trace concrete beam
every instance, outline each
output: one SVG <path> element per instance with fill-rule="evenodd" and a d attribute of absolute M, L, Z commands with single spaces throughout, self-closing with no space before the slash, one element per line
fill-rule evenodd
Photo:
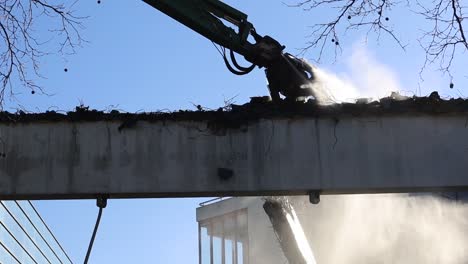
<path fill-rule="evenodd" d="M 415 114 L 364 116 L 272 118 L 249 122 L 237 127 L 214 127 L 205 121 L 140 121 L 122 126 L 122 121 L 111 120 L 91 121 L 69 121 L 65 120 L 24 122 L 1 122 L 0 128 L 0 199 L 28 199 L 93 198 L 102 193 L 113 197 L 174 197 L 252 195 L 287 195 L 304 194 L 317 189 L 323 194 L 440 191 L 468 190 L 468 131 L 466 114 L 460 113 L 430 115 Z"/>

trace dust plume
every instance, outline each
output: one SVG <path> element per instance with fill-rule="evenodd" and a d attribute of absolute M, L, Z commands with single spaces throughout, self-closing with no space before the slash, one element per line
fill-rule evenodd
<path fill-rule="evenodd" d="M 317 263 L 338 264 L 346 263 L 355 264 L 395 263 L 404 264 L 422 263 L 427 264 L 459 264 L 468 262 L 468 207 L 463 204 L 432 196 L 414 197 L 403 195 L 345 195 L 343 196 L 325 196 L 319 205 L 296 206 L 300 220 L 311 244 Z"/>
<path fill-rule="evenodd" d="M 376 100 L 383 97 L 388 96 L 393 92 L 397 92 L 402 91 L 397 74 L 386 65 L 378 61 L 372 52 L 367 49 L 361 44 L 355 44 L 352 49 L 351 53 L 345 60 L 344 66 L 345 72 L 336 74 L 326 69 L 322 68 L 314 67 L 315 76 L 317 81 L 311 86 L 315 93 L 318 94 L 317 101 L 321 104 L 325 104 L 348 102 L 354 102 L 359 98 L 368 98 L 372 100 Z"/>
<path fill-rule="evenodd" d="M 359 195 L 323 196 L 320 205 L 312 205 L 302 201 L 302 206 L 295 206 L 298 215 L 318 263 L 335 264 L 365 264 L 386 263 L 411 264 L 415 263 L 434 264 L 455 264 L 468 263 L 468 206 L 436 196 L 415 196 L 399 194 L 401 195 Z M 316 69 L 317 84 L 316 88 L 319 94 L 325 94 L 335 102 L 354 102 L 356 98 L 369 98 L 376 99 L 387 96 L 392 92 L 402 91 L 397 74 L 391 69 L 377 60 L 374 55 L 362 46 L 356 45 L 345 63 L 346 73 L 334 74 L 324 69 Z M 331 102 L 318 97 L 319 103 L 326 104 Z"/>
<path fill-rule="evenodd" d="M 305 234 L 299 219 L 293 207 L 291 209 L 290 213 L 286 214 L 286 218 L 288 223 L 291 227 L 292 232 L 293 231 L 296 242 L 299 246 L 299 250 L 307 264 L 316 264 L 316 260 L 310 245 Z"/>

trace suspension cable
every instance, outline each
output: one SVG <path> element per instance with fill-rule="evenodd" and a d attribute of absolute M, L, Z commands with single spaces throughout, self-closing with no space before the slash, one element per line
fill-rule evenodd
<path fill-rule="evenodd" d="M 33 222 L 17 201 L 15 201 L 16 204 L 21 211 L 29 222 L 33 227 L 36 232 L 38 233 L 41 238 L 45 243 L 51 251 L 61 264 L 63 264 L 63 263 L 60 258 L 55 251 L 44 237 Z"/>
<path fill-rule="evenodd" d="M 13 239 L 23 250 L 31 259 L 33 262 L 37 264 L 38 263 L 30 253 L 18 240 L 5 225 L 1 220 L 0 223 L 0 224 Z"/>
<path fill-rule="evenodd" d="M 15 259 L 16 262 L 21 264 L 21 263 L 17 257 L 3 244 L 1 240 L 0 241 L 0 246 L 3 247 L 12 258 Z"/>
<path fill-rule="evenodd" d="M 16 218 L 7 207 L 8 206 L 5 206 L 4 202 L 0 201 L 0 203 L 3 207 L 16 223 L 18 226 L 25 234 L 33 244 L 38 250 L 41 254 L 47 261 L 50 264 L 51 262 L 44 253 L 34 240 L 33 240 L 29 234 L 19 222 Z"/>
<path fill-rule="evenodd" d="M 58 245 L 64 254 L 70 262 L 71 263 L 73 264 L 73 262 L 67 253 L 61 245 L 58 240 L 48 226 L 39 213 L 36 209 L 32 202 L 29 199 L 28 201 L 29 205 L 31 206 L 35 213 L 46 228 L 49 233 Z"/>

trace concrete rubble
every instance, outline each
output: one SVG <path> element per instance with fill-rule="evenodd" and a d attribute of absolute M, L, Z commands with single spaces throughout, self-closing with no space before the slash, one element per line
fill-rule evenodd
<path fill-rule="evenodd" d="M 461 113 L 468 112 L 468 100 L 460 98 L 443 99 L 435 91 L 427 97 L 409 97 L 393 92 L 390 96 L 382 98 L 378 101 L 371 101 L 367 98 L 356 99 L 356 103 L 342 103 L 323 106 L 319 105 L 312 98 L 306 102 L 295 102 L 283 101 L 279 104 L 271 102 L 264 97 L 253 97 L 251 102 L 241 105 L 233 104 L 217 110 L 204 110 L 200 106 L 197 111 L 183 110 L 168 112 L 126 113 L 115 110 L 108 112 L 96 110 L 91 110 L 87 107 L 79 106 L 73 111 L 62 113 L 54 111 L 47 111 L 43 113 L 27 113 L 20 111 L 14 113 L 0 112 L 0 123 L 32 122 L 50 122 L 67 121 L 71 122 L 90 121 L 120 121 L 124 122 L 123 126 L 131 126 L 133 122 L 142 121 L 154 122 L 159 121 L 207 121 L 214 125 L 236 128 L 247 122 L 266 118 L 285 117 L 289 118 L 300 117 L 330 117 L 383 115 L 424 114 Z"/>

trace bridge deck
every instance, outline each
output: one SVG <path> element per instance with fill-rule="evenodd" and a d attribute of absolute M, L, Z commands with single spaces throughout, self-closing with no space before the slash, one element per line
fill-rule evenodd
<path fill-rule="evenodd" d="M 427 98 L 420 98 L 360 105 L 351 104 L 325 107 L 318 107 L 311 104 L 292 105 L 253 104 L 235 107 L 230 111 L 191 112 L 139 114 L 103 113 L 82 109 L 63 115 L 55 113 L 33 114 L 0 114 L 0 199 L 25 199 L 92 198 L 102 194 L 112 197 L 166 197 L 305 194 L 317 190 L 325 194 L 338 193 L 364 193 L 468 190 L 468 103 L 463 100 L 446 101 Z"/>

